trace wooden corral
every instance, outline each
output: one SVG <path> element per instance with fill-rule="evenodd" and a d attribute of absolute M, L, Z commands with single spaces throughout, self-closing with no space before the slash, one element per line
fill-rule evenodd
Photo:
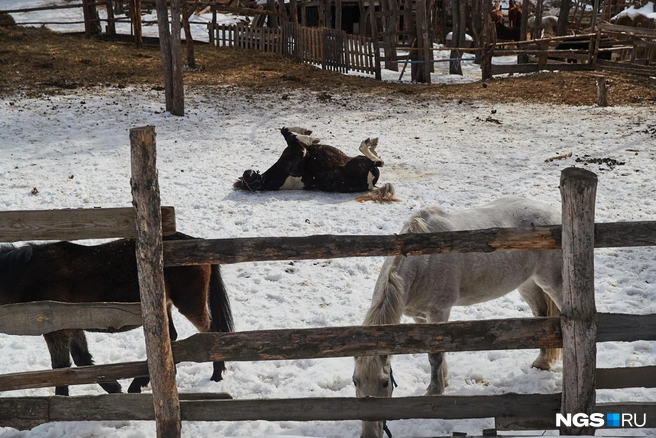
<path fill-rule="evenodd" d="M 595 174 L 575 168 L 564 170 L 561 180 L 563 203 L 563 226 L 536 227 L 385 236 L 325 236 L 167 241 L 160 255 L 144 257 L 154 262 L 147 269 L 162 270 L 161 266 L 254 261 L 459 252 L 563 248 L 566 310 L 560 318 L 532 318 L 403 325 L 339 327 L 314 329 L 269 330 L 238 333 L 202 333 L 169 345 L 164 323 L 155 339 L 146 338 L 148 361 L 0 375 L 0 391 L 100 382 L 151 374 L 153 395 L 113 395 L 74 397 L 4 397 L 0 399 L 0 425 L 26 429 L 49 421 L 136 420 L 157 420 L 158 436 L 180 436 L 180 421 L 292 420 L 297 421 L 325 420 L 435 418 L 453 419 L 495 417 L 497 429 L 554 429 L 556 412 L 646 412 L 649 427 L 656 427 L 656 403 L 594 405 L 594 389 L 637 386 L 655 387 L 655 367 L 596 370 L 593 353 L 597 342 L 656 340 L 656 315 L 597 314 L 594 308 L 593 274 L 590 263 L 594 247 L 656 246 L 656 222 L 594 224 Z M 199 394 L 192 399 L 177 394 L 172 364 L 159 369 L 150 365 L 184 362 L 281 360 L 390 354 L 556 347 L 564 347 L 563 394 L 510 394 L 490 396 L 453 396 L 380 399 L 365 398 L 258 400 L 226 400 L 226 395 Z M 119 327 L 136 323 L 135 304 L 112 303 L 77 306 L 54 303 L 30 303 L 0 307 L 0 312 L 22 315 L 5 321 L 0 331 L 15 334 L 36 334 L 64 328 Z M 134 223 L 140 243 L 145 229 L 159 230 L 159 226 L 142 226 L 159 212 L 157 188 L 154 161 L 154 145 L 148 131 L 131 131 L 133 146 L 142 144 L 142 152 L 133 150 L 133 189 L 136 208 L 150 211 L 149 216 L 137 212 Z M 140 270 L 143 314 L 162 313 L 157 300 L 148 302 L 149 281 L 157 276 Z M 577 372 L 574 363 L 584 364 L 589 370 L 583 376 Z M 54 215 L 62 217 L 80 213 L 72 209 Z M 145 188 L 151 193 L 145 197 L 136 193 Z M 8 227 L 0 214 L 0 230 Z M 76 227 L 88 227 L 84 219 Z M 157 242 L 144 248 L 162 247 Z M 142 172 L 148 181 L 135 177 Z M 580 429 L 562 431 L 580 434 Z M 55 233 L 38 234 L 56 238 Z M 14 220 L 15 213 L 3 213 Z M 99 311 L 100 306 L 112 312 Z"/>
<path fill-rule="evenodd" d="M 448 60 L 450 73 L 461 74 L 461 63 L 465 54 L 473 54 L 475 62 L 481 65 L 483 80 L 496 74 L 523 73 L 544 70 L 608 70 L 654 75 L 656 56 L 653 24 L 641 27 L 610 25 L 608 12 L 628 6 L 615 0 L 597 0 L 589 6 L 587 0 L 563 2 L 556 29 L 541 39 L 542 28 L 528 29 L 529 14 L 539 23 L 545 14 L 542 0 L 527 0 L 517 1 L 527 13 L 522 15 L 520 26 L 511 36 L 499 35 L 490 19 L 491 2 L 487 0 L 389 0 L 374 2 L 363 0 L 293 0 L 288 3 L 278 0 L 269 0 L 265 6 L 246 0 L 209 0 L 187 1 L 176 0 L 170 4 L 180 8 L 189 66 L 194 66 L 193 41 L 189 24 L 193 19 L 193 11 L 212 11 L 213 18 L 208 27 L 210 43 L 278 53 L 328 69 L 345 73 L 354 70 L 381 78 L 381 68 L 401 71 L 400 80 L 409 64 L 411 81 L 430 83 L 435 61 L 435 43 L 445 43 L 451 52 Z M 141 10 L 154 8 L 157 0 L 136 0 L 128 3 L 105 0 L 84 0 L 80 3 L 65 6 L 83 8 L 86 34 L 114 38 L 130 38 L 138 45 L 143 44 L 142 25 L 158 23 L 142 21 Z M 247 17 L 247 22 L 234 26 L 218 25 L 217 13 L 232 13 Z M 494 56 L 518 55 L 517 65 L 494 64 Z M 116 23 L 131 22 L 131 36 L 116 35 Z M 178 108 L 184 106 L 179 95 L 170 106 Z M 5 12 L 27 12 L 49 8 L 40 7 Z M 106 17 L 99 18 L 98 8 L 106 10 Z M 471 35 L 473 41 L 465 41 L 465 34 Z M 124 3 L 130 7 L 116 7 L 116 3 Z"/>

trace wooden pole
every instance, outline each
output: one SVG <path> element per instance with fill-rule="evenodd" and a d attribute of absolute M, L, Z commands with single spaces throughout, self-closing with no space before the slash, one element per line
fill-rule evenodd
<path fill-rule="evenodd" d="M 184 65 L 181 42 L 181 13 L 180 0 L 170 0 L 171 10 L 171 43 L 170 47 L 171 51 L 172 70 L 173 78 L 173 98 L 172 107 L 170 111 L 172 115 L 184 116 L 184 90 L 183 75 Z"/>
<path fill-rule="evenodd" d="M 167 111 L 170 111 L 173 105 L 173 76 L 172 71 L 171 48 L 170 33 L 168 23 L 168 10 L 166 0 L 157 0 L 156 5 L 158 28 L 160 43 L 161 59 L 163 70 L 165 94 L 165 107 Z"/>
<path fill-rule="evenodd" d="M 163 262 L 163 247 L 161 225 L 160 197 L 156 165 L 155 128 L 151 126 L 130 129 L 132 175 L 131 182 L 133 201 L 137 219 L 136 255 L 140 290 L 143 324 L 156 420 L 158 438 L 179 438 L 181 434 L 181 424 L 180 407 L 175 378 L 175 364 L 173 360 L 166 307 Z"/>
<path fill-rule="evenodd" d="M 578 168 L 568 168 L 562 172 L 560 181 L 562 204 L 563 301 L 561 311 L 561 325 L 563 340 L 563 384 L 561 414 L 576 413 L 593 414 L 595 407 L 595 382 L 597 317 L 594 294 L 594 221 L 597 178 L 594 173 Z M 568 427 L 563 425 L 560 429 L 561 434 L 570 435 L 594 435 L 595 427 Z"/>
<path fill-rule="evenodd" d="M 603 107 L 608 106 L 607 97 L 607 83 L 605 77 L 597 77 L 598 100 L 598 106 Z"/>

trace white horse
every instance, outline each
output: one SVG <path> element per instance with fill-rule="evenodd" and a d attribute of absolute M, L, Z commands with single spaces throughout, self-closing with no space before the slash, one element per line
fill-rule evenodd
<path fill-rule="evenodd" d="M 558 17 L 552 15 L 542 16 L 541 23 L 541 29 L 539 37 L 542 38 L 546 30 L 550 30 L 551 34 L 556 35 L 557 33 Z M 536 23 L 536 16 L 532 16 L 528 18 L 527 29 L 531 34 L 532 37 L 537 32 Z"/>
<path fill-rule="evenodd" d="M 533 250 L 529 251 L 500 251 L 488 253 L 448 253 L 409 257 L 399 256 L 386 258 L 375 286 L 371 306 L 362 325 L 399 324 L 403 314 L 411 317 L 418 323 L 436 323 L 448 321 L 452 306 L 467 306 L 498 298 L 516 289 L 531 308 L 534 316 L 557 316 L 562 302 L 562 252 L 558 250 Z M 561 224 L 560 212 L 548 206 L 531 200 L 519 198 L 503 198 L 481 207 L 450 213 L 436 207 L 425 208 L 415 213 L 403 227 L 402 233 L 420 233 L 484 229 L 500 227 L 526 227 Z M 364 356 L 355 358 L 354 382 L 357 396 L 392 397 L 393 385 L 389 356 Z M 426 395 L 441 395 L 446 385 L 446 364 L 443 353 L 428 353 L 431 369 L 431 379 Z M 561 349 L 541 349 L 532 366 L 548 371 L 552 362 L 558 358 Z M 383 421 L 369 422 L 362 421 L 362 437 L 383 437 Z"/>

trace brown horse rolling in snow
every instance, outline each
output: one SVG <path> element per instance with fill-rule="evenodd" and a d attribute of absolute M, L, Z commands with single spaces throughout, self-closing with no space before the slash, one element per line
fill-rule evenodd
<path fill-rule="evenodd" d="M 301 128 L 284 128 L 280 131 L 287 142 L 287 146 L 276 163 L 263 173 L 253 170 L 246 170 L 240 178 L 234 183 L 234 187 L 249 191 L 291 190 L 318 190 L 328 192 L 340 192 L 345 193 L 370 191 L 367 195 L 359 196 L 357 200 L 362 201 L 371 200 L 382 203 L 399 201 L 394 197 L 394 187 L 389 183 L 380 188 L 375 187 L 380 175 L 379 169 L 384 163 L 375 152 L 378 139 L 365 139 L 360 146 L 360 151 L 364 154 L 351 158 L 335 147 L 321 144 L 318 138 L 310 137 L 311 131 Z"/>

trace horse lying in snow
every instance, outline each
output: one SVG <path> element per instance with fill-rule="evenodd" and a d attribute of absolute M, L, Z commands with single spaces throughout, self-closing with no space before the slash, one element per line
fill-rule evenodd
<path fill-rule="evenodd" d="M 250 191 L 293 190 L 315 190 L 346 193 L 370 191 L 368 194 L 355 198 L 360 202 L 371 200 L 382 203 L 399 201 L 394 196 L 394 187 L 389 183 L 380 188 L 375 187 L 380 175 L 379 169 L 384 163 L 375 152 L 378 138 L 363 140 L 359 148 L 363 155 L 350 157 L 335 147 L 321 144 L 319 139 L 310 136 L 312 131 L 296 127 L 289 128 L 283 127 L 281 132 L 287 142 L 287 146 L 276 163 L 263 173 L 253 170 L 246 170 L 240 178 L 234 183 L 234 187 Z"/>

